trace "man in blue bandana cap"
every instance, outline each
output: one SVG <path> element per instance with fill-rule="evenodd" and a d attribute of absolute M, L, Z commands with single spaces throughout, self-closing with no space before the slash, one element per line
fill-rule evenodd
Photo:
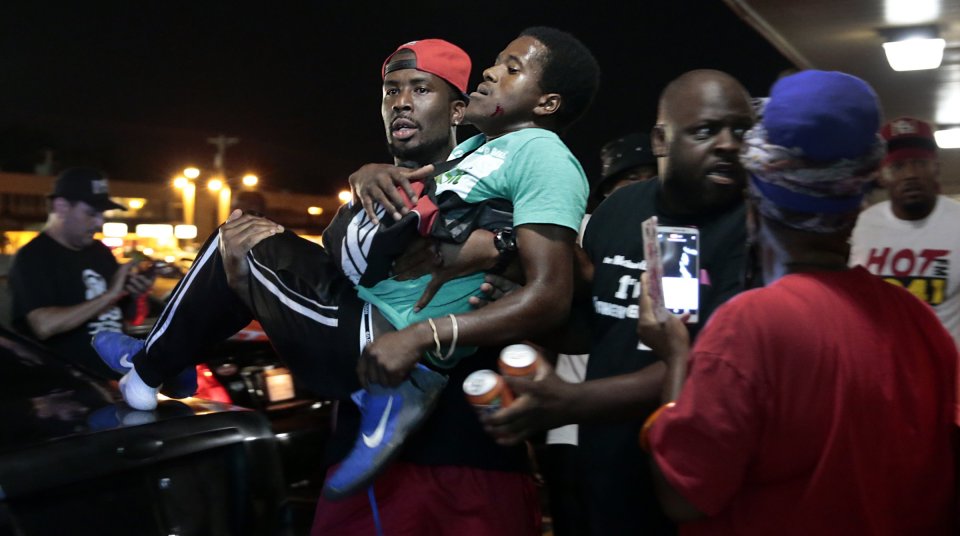
<path fill-rule="evenodd" d="M 750 174 L 750 231 L 758 244 L 766 288 L 745 292 L 718 309 L 689 352 L 689 336 L 678 318 L 657 324 L 646 292 L 642 297 L 638 334 L 668 365 L 662 407 L 645 422 L 640 442 L 652 450 L 661 501 L 669 515 L 683 522 L 680 534 L 955 534 L 956 348 L 932 311 L 904 289 L 887 284 L 861 267 L 848 268 L 849 238 L 857 215 L 862 188 L 884 156 L 884 143 L 878 136 L 880 111 L 874 91 L 860 79 L 838 72 L 806 71 L 780 80 L 774 87 L 762 121 L 747 135 L 741 159 Z"/>

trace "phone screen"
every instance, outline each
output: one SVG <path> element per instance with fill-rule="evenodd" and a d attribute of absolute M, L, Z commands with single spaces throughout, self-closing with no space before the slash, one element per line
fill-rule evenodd
<path fill-rule="evenodd" d="M 671 313 L 679 315 L 690 314 L 689 322 L 697 322 L 699 309 L 699 232 L 696 228 L 676 227 L 658 227 L 658 241 L 660 245 L 663 269 L 662 282 L 665 306 Z"/>

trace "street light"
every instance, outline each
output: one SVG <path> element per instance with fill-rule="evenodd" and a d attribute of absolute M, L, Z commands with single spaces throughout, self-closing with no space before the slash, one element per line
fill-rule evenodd
<path fill-rule="evenodd" d="M 344 204 L 350 202 L 352 198 L 352 193 L 348 190 L 343 190 L 339 192 L 338 197 L 339 201 Z"/>
<path fill-rule="evenodd" d="M 195 195 L 196 187 L 195 181 L 203 175 L 209 178 L 206 183 L 207 190 L 216 195 L 216 221 L 221 222 L 225 221 L 229 215 L 230 211 L 232 192 L 241 186 L 245 188 L 253 188 L 259 183 L 259 179 L 254 173 L 248 173 L 240 178 L 227 176 L 224 167 L 224 154 L 227 147 L 238 142 L 239 138 L 228 138 L 224 136 L 207 139 L 218 148 L 214 161 L 213 170 L 204 171 L 197 167 L 191 166 L 184 169 L 181 175 L 174 180 L 174 186 L 183 191 L 184 223 L 190 225 L 194 225 L 196 201 Z"/>
<path fill-rule="evenodd" d="M 183 220 L 186 225 L 194 225 L 194 220 L 196 196 L 196 184 L 185 176 L 183 176 L 179 176 L 174 179 L 173 186 L 181 191 L 183 210 Z M 189 171 L 197 168 L 189 168 L 184 171 L 184 175 Z M 199 169 L 196 173 L 199 174 Z"/>
<path fill-rule="evenodd" d="M 324 212 L 323 211 L 322 207 L 314 206 L 310 206 L 307 210 L 308 214 L 311 215 L 316 216 L 320 215 Z"/>

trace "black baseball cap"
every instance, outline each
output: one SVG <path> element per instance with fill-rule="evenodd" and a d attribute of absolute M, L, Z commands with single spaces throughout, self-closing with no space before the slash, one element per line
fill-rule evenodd
<path fill-rule="evenodd" d="M 117 209 L 126 211 L 126 207 L 111 200 L 108 195 L 108 182 L 105 176 L 99 171 L 93 168 L 75 167 L 64 170 L 57 178 L 54 185 L 54 190 L 47 198 L 61 197 L 73 201 L 83 201 L 100 212 Z"/>
<path fill-rule="evenodd" d="M 635 132 L 614 140 L 606 144 L 601 150 L 601 160 L 602 164 L 601 177 L 601 183 L 627 170 L 640 166 L 657 164 L 657 159 L 652 153 L 650 136 L 641 132 Z"/>

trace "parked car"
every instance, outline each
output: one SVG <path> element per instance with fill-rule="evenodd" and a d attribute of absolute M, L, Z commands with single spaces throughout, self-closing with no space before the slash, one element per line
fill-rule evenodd
<path fill-rule="evenodd" d="M 258 410 L 266 415 L 278 440 L 285 473 L 288 497 L 291 501 L 296 516 L 311 520 L 321 491 L 326 468 L 322 464 L 323 452 L 332 431 L 333 402 L 318 397 L 304 389 L 281 361 L 256 321 L 228 340 L 218 345 L 205 356 L 204 364 L 199 367 L 201 389 L 197 396 L 216 398 L 204 391 L 204 386 L 221 386 L 232 404 Z"/>
<path fill-rule="evenodd" d="M 119 401 L 114 385 L 91 377 L 49 354 L 42 348 L 0 328 L 0 536 L 83 534 L 112 535 L 234 535 L 291 534 L 291 511 L 280 457 L 281 444 L 263 413 L 235 406 L 195 399 L 162 401 L 155 412 L 134 411 Z"/>
<path fill-rule="evenodd" d="M 203 363 L 197 366 L 199 388 L 196 397 L 235 405 L 259 411 L 267 417 L 277 438 L 283 464 L 288 496 L 294 507 L 294 516 L 311 519 L 321 491 L 326 468 L 322 464 L 323 452 L 332 430 L 333 402 L 316 396 L 304 389 L 290 373 L 274 350 L 258 323 L 254 322 L 228 340 L 215 346 L 203 356 Z M 146 337 L 153 322 L 150 320 L 132 330 L 132 335 Z"/>
<path fill-rule="evenodd" d="M 294 515 L 309 522 L 320 494 L 326 469 L 322 464 L 322 455 L 332 427 L 333 402 L 314 395 L 305 390 L 290 373 L 274 350 L 259 324 L 255 321 L 227 341 L 216 346 L 203 356 L 203 363 L 197 367 L 199 384 L 197 397 L 236 405 L 260 411 L 267 416 L 279 443 L 289 498 L 294 506 Z M 129 252 L 126 257 L 141 264 L 157 276 L 149 303 L 134 325 L 127 324 L 127 332 L 133 336 L 146 337 L 163 308 L 166 300 L 186 270 L 157 259 L 152 259 L 139 252 Z"/>

